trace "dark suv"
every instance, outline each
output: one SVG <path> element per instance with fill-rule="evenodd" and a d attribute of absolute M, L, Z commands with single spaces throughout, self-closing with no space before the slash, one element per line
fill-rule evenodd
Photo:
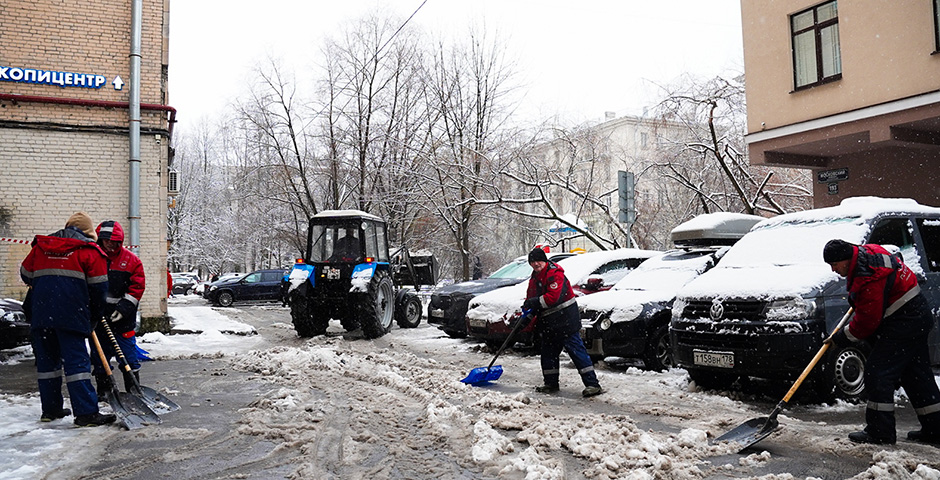
<path fill-rule="evenodd" d="M 746 234 L 763 217 L 727 212 L 719 212 L 701 215 L 678 226 L 670 233 L 677 248 L 645 261 L 636 269 L 614 285 L 611 290 L 579 298 L 578 303 L 582 320 L 581 336 L 593 360 L 609 357 L 641 358 L 647 369 L 660 371 L 673 365 L 668 332 L 676 292 L 684 285 L 713 267 L 735 242 Z"/>
<path fill-rule="evenodd" d="M 214 283 L 206 294 L 206 299 L 213 304 L 225 307 L 232 305 L 236 301 L 262 300 L 273 301 L 280 301 L 282 296 L 281 287 L 281 282 L 286 272 L 284 269 L 268 269 L 255 271 L 244 276 L 221 282 Z"/>
<path fill-rule="evenodd" d="M 742 376 L 792 380 L 798 377 L 848 308 L 844 279 L 833 273 L 822 257 L 823 246 L 831 239 L 839 238 L 856 244 L 874 243 L 897 249 L 917 276 L 923 292 L 936 318 L 940 309 L 940 208 L 923 206 L 909 199 L 885 199 L 865 197 L 846 199 L 838 206 L 782 215 L 762 221 L 731 248 L 718 265 L 681 289 L 674 304 L 670 332 L 671 343 L 677 365 L 686 369 L 693 381 L 705 388 L 725 388 Z M 862 342 L 845 347 L 830 349 L 812 372 L 810 385 L 819 399 L 830 400 L 833 396 L 852 399 L 862 395 L 867 344 Z M 935 326 L 928 338 L 932 365 L 940 365 L 940 337 Z"/>
<path fill-rule="evenodd" d="M 453 338 L 462 338 L 468 335 L 465 317 L 470 300 L 479 295 L 497 289 L 517 284 L 529 278 L 532 271 L 524 255 L 505 265 L 486 278 L 459 283 L 443 287 L 432 294 L 428 307 L 428 323 L 435 325 L 449 336 Z M 571 257 L 575 253 L 557 253 L 548 255 L 549 260 L 556 262 L 564 258 Z"/>

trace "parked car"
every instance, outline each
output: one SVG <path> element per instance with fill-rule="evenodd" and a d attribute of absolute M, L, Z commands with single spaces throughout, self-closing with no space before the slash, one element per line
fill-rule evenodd
<path fill-rule="evenodd" d="M 7 349 L 30 343 L 30 325 L 25 316 L 23 311 L 22 302 L 11 299 L 0 299 L 0 349 Z"/>
<path fill-rule="evenodd" d="M 940 208 L 923 206 L 909 199 L 886 199 L 864 197 L 846 199 L 839 206 L 786 214 L 762 221 L 732 247 L 717 266 L 686 285 L 677 294 L 671 324 L 670 337 L 676 363 L 687 370 L 692 380 L 704 388 L 730 386 L 738 377 L 749 376 L 773 379 L 795 379 L 807 365 L 848 308 L 844 279 L 833 273 L 822 257 L 823 246 L 831 239 L 839 238 L 856 244 L 872 243 L 892 246 L 902 254 L 905 262 L 915 273 L 935 318 L 940 310 Z M 862 342 L 839 348 L 830 348 L 810 376 L 810 391 L 824 401 L 836 397 L 855 399 L 863 393 L 867 345 Z M 936 326 L 928 337 L 932 365 L 940 365 L 940 339 Z"/>
<path fill-rule="evenodd" d="M 176 295 L 180 294 L 187 295 L 194 293 L 199 282 L 198 278 L 195 274 L 184 272 L 179 272 L 175 273 L 170 273 L 173 281 L 172 293 Z"/>
<path fill-rule="evenodd" d="M 764 218 L 752 215 L 721 212 L 701 215 L 676 227 L 672 232 L 673 242 L 677 248 L 646 260 L 609 290 L 582 298 L 578 302 L 583 325 L 581 335 L 589 354 L 595 360 L 610 357 L 641 358 L 648 369 L 658 371 L 672 366 L 672 352 L 669 342 L 668 328 L 672 313 L 672 305 L 679 288 L 716 265 L 725 252 L 755 224 Z"/>
<path fill-rule="evenodd" d="M 431 296 L 428 306 L 428 323 L 435 325 L 449 336 L 453 338 L 461 338 L 467 336 L 466 314 L 470 300 L 479 295 L 497 289 L 517 284 L 526 280 L 530 277 L 533 268 L 528 264 L 526 256 L 521 256 L 498 269 L 487 278 L 463 282 L 446 286 L 434 292 Z M 548 255 L 549 260 L 556 261 L 576 255 L 572 253 L 553 253 Z"/>
<path fill-rule="evenodd" d="M 619 249 L 615 250 L 586 253 L 560 260 L 558 264 L 564 268 L 566 276 L 579 296 L 611 288 L 618 280 L 641 264 L 644 260 L 663 253 L 658 251 L 635 249 Z M 522 313 L 520 308 L 525 298 L 528 282 L 524 281 L 518 284 L 486 293 L 478 296 L 470 301 L 466 321 L 469 336 L 483 341 L 491 348 L 499 348 L 511 331 L 511 322 Z M 528 345 L 534 343 L 531 327 L 517 333 L 515 342 Z M 589 278 L 601 278 L 610 283 L 597 283 L 594 279 L 589 286 Z"/>
<path fill-rule="evenodd" d="M 260 300 L 273 301 L 280 301 L 282 293 L 281 282 L 287 270 L 281 269 L 266 269 L 252 272 L 244 276 L 224 281 L 215 282 L 209 289 L 206 299 L 215 305 L 226 307 L 230 306 L 237 301 L 256 301 Z"/>
<path fill-rule="evenodd" d="M 207 298 L 212 286 L 223 283 L 228 282 L 234 279 L 239 279 L 246 275 L 245 273 L 233 272 L 229 273 L 220 274 L 217 279 L 206 284 L 203 289 L 202 294 L 203 298 Z"/>

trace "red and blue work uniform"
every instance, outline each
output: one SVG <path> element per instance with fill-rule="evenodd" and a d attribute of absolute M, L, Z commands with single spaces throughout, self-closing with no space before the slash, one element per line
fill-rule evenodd
<path fill-rule="evenodd" d="M 110 319 L 114 311 L 121 313 L 121 318 L 116 322 L 109 321 L 110 328 L 128 364 L 133 372 L 139 372 L 140 366 L 136 343 L 136 318 L 139 304 L 145 289 L 145 277 L 142 263 L 137 255 L 122 246 L 112 252 L 106 251 L 109 260 L 108 281 L 109 286 L 106 300 L 105 319 Z M 109 240 L 122 243 L 124 239 L 123 227 L 117 221 L 104 221 L 95 229 L 100 241 Z M 102 324 L 97 330 L 99 340 L 106 357 L 110 360 L 117 353 Z M 94 366 L 94 376 L 99 377 L 105 375 L 101 366 L 100 359 L 94 357 L 92 362 Z"/>
<path fill-rule="evenodd" d="M 585 348 L 579 333 L 581 325 L 574 291 L 565 275 L 562 267 L 552 262 L 546 262 L 546 267 L 539 272 L 533 271 L 528 284 L 526 299 L 538 298 L 539 309 L 537 315 L 535 330 L 541 338 L 540 359 L 545 386 L 559 386 L 559 355 L 564 349 L 574 363 L 586 387 L 599 387 L 593 364 Z"/>
<path fill-rule="evenodd" d="M 48 236 L 36 236 L 32 243 L 32 249 L 21 265 L 21 277 L 30 288 L 25 304 L 31 323 L 31 336 L 38 375 L 38 384 L 43 412 L 62 412 L 63 399 L 61 390 L 63 370 L 73 412 L 76 416 L 98 414 L 98 399 L 91 382 L 91 367 L 86 340 L 91 334 L 93 323 L 103 316 L 108 285 L 107 262 L 104 252 L 77 228 L 68 227 Z"/>
<path fill-rule="evenodd" d="M 894 392 L 898 385 L 904 388 L 926 434 L 930 436 L 940 436 L 940 393 L 930 366 L 927 338 L 933 324 L 933 319 L 928 305 L 920 290 L 915 274 L 896 256 L 892 255 L 880 245 L 867 244 L 855 247 L 847 277 L 848 300 L 855 310 L 854 317 L 843 331 L 849 340 L 869 340 L 872 346 L 865 371 L 865 387 L 868 399 L 865 431 L 875 438 L 894 441 L 896 437 Z"/>

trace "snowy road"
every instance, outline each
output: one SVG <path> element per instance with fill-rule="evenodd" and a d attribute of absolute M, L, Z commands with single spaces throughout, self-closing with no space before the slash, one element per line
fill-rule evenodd
<path fill-rule="evenodd" d="M 828 406 L 798 405 L 779 417 L 784 428 L 741 455 L 728 446 L 710 446 L 708 441 L 748 419 L 768 414 L 781 395 L 727 394 L 694 391 L 681 369 L 657 374 L 633 368 L 599 366 L 599 378 L 608 393 L 591 399 L 580 398 L 581 383 L 570 361 L 564 361 L 559 395 L 541 395 L 532 390 L 541 381 L 537 357 L 511 352 L 499 359 L 506 371 L 499 381 L 487 387 L 470 387 L 459 382 L 472 368 L 487 365 L 492 355 L 477 343 L 450 339 L 425 323 L 413 330 L 394 328 L 390 334 L 374 341 L 346 338 L 336 325 L 327 336 L 305 339 L 295 337 L 287 310 L 274 305 L 211 309 L 196 299 L 173 303 L 170 309 L 191 334 L 144 337 L 142 345 L 160 360 L 144 366 L 143 382 L 174 397 L 184 409 L 164 416 L 163 425 L 127 432 L 119 428 L 73 429 L 69 418 L 38 427 L 39 407 L 30 383 L 9 378 L 30 376 L 32 367 L 26 361 L 0 364 L 0 478 L 228 478 L 551 479 L 746 478 L 779 479 L 909 478 L 940 479 L 940 461 L 935 448 L 904 441 L 892 447 L 856 446 L 845 439 L 863 420 L 863 407 L 843 404 Z M 916 422 L 906 400 L 899 414 L 899 437 Z M 29 448 L 42 450 L 38 455 L 20 451 Z M 255 330 L 259 335 L 234 335 Z M 37 432 L 46 443 L 36 443 Z"/>

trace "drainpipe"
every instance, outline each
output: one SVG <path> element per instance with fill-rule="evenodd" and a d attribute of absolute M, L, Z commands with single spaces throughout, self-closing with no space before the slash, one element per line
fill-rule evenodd
<path fill-rule="evenodd" d="M 140 243 L 140 231 L 139 227 L 140 211 L 140 127 L 141 120 L 140 109 L 140 89 L 142 21 L 142 0 L 132 0 L 131 18 L 130 87 L 129 110 L 129 183 L 128 218 L 131 247 L 136 251 Z"/>

